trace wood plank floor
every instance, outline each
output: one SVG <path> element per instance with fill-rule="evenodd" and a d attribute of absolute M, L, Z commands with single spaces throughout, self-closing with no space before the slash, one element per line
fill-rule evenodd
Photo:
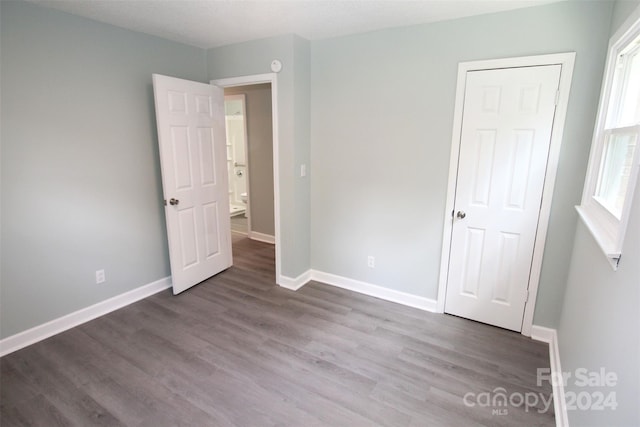
<path fill-rule="evenodd" d="M 248 218 L 243 214 L 241 215 L 237 215 L 230 218 L 231 228 L 232 232 L 242 234 L 246 236 L 248 231 Z"/>
<path fill-rule="evenodd" d="M 0 359 L 0 422 L 2 426 L 54 426 L 58 425 L 195 426 L 487 426 L 554 425 L 553 405 L 544 413 L 542 401 L 533 407 L 517 406 L 520 396 L 551 398 L 550 386 L 536 387 L 536 368 L 549 367 L 548 347 L 518 334 L 451 316 L 428 313 L 314 282 L 294 293 L 274 285 L 274 246 L 234 236 L 234 267 L 176 297 L 168 290 Z M 482 398 L 495 397 L 494 389 L 501 387 L 515 405 L 494 406 Z"/>

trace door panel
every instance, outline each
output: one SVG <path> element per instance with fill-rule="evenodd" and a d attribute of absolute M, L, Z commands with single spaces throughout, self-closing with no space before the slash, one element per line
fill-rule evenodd
<path fill-rule="evenodd" d="M 165 208 L 174 295 L 181 292 L 229 267 L 232 263 L 229 215 L 220 215 L 229 210 L 226 172 L 226 154 L 224 120 L 224 97 L 222 89 L 210 85 L 157 75 L 153 75 L 164 197 L 168 202 Z"/>
<path fill-rule="evenodd" d="M 471 71 L 467 73 L 463 113 L 452 235 L 445 312 L 514 330 L 520 331 L 526 298 L 555 109 L 555 99 L 559 84 L 561 65 Z"/>
<path fill-rule="evenodd" d="M 481 268 L 482 266 L 482 255 L 484 244 L 485 230 L 470 228 L 466 228 L 465 257 L 464 273 L 462 283 L 462 289 L 461 293 L 469 297 L 477 298 L 478 294 Z"/>

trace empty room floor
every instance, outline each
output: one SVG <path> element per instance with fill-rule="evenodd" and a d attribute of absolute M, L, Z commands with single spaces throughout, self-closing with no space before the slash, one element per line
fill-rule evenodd
<path fill-rule="evenodd" d="M 253 241 L 234 233 L 234 267 L 175 297 L 168 290 L 1 358 L 0 423 L 3 427 L 18 425 L 43 426 L 66 425 L 189 426 L 485 426 L 554 425 L 553 404 L 545 411 L 541 400 L 536 406 L 517 405 L 520 396 L 551 398 L 550 385 L 536 386 L 537 368 L 549 368 L 548 347 L 516 333 L 451 316 L 421 311 L 315 282 L 295 292 L 275 286 L 273 245 Z M 497 396 L 501 394 L 516 404 L 503 406 Z"/>

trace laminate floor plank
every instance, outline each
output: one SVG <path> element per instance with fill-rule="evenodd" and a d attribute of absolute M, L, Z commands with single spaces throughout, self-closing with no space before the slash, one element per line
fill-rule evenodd
<path fill-rule="evenodd" d="M 37 395 L 29 400 L 3 411 L 0 420 L 2 425 L 21 426 L 27 427 L 40 425 L 53 427 L 60 426 L 68 426 L 75 425 L 71 420 L 67 418 L 50 402 L 42 395 Z"/>
<path fill-rule="evenodd" d="M 313 281 L 294 292 L 275 285 L 274 246 L 233 233 L 234 266 L 179 295 L 165 291 L 1 358 L 0 363 L 0 424 L 4 426 L 183 426 L 260 427 L 264 426 L 345 427 L 383 426 L 396 427 L 453 426 L 554 426 L 554 412 L 541 401 L 529 406 L 492 407 L 463 399 L 502 390 L 507 394 L 534 395 L 550 398 L 550 384 L 536 385 L 537 368 L 549 368 L 548 346 L 512 332 L 452 316 L 425 312 Z"/>
<path fill-rule="evenodd" d="M 23 352 L 22 357 L 14 359 L 12 363 L 14 368 L 23 374 L 32 384 L 40 389 L 45 400 L 52 405 L 61 416 L 53 417 L 68 420 L 71 425 L 114 426 L 124 425 L 117 418 L 96 401 L 76 386 L 68 376 L 64 374 L 64 370 L 50 359 L 34 352 Z M 46 425 L 46 419 L 38 420 L 35 425 Z M 24 407 L 26 403 L 24 401 L 20 406 Z M 52 408 L 46 412 L 53 412 Z"/>
<path fill-rule="evenodd" d="M 297 375 L 295 371 L 291 369 L 288 363 L 258 351 L 237 353 L 223 347 L 209 347 L 209 355 L 216 365 L 220 365 L 240 375 L 245 375 L 261 387 L 269 392 L 282 397 L 294 403 L 296 407 L 306 412 L 312 417 L 316 418 L 325 426 L 372 426 L 377 424 L 355 413 L 351 409 L 340 405 L 331 398 L 315 391 L 306 380 L 305 375 Z M 205 357 L 201 351 L 201 357 Z"/>
<path fill-rule="evenodd" d="M 23 402 L 34 398 L 40 394 L 37 386 L 32 385 L 28 378 L 16 370 L 8 363 L 2 363 L 0 366 L 0 413 L 4 413 L 5 409 L 19 405 Z"/>
<path fill-rule="evenodd" d="M 309 390 L 313 393 L 331 401 L 348 411 L 355 413 L 358 417 L 353 419 L 354 425 L 359 425 L 364 422 L 374 425 L 395 425 L 398 416 L 406 416 L 392 408 L 374 404 L 368 397 L 371 390 L 359 383 L 354 382 L 347 388 L 337 375 L 336 369 L 324 362 L 322 366 L 314 368 L 311 364 L 315 363 L 311 359 L 306 363 L 293 359 L 291 354 L 268 347 L 263 346 L 257 350 L 259 355 L 264 359 L 273 361 L 272 366 L 276 367 L 278 374 Z M 391 415 L 390 420 L 384 415 Z"/>
<path fill-rule="evenodd" d="M 425 387 L 424 380 L 414 375 L 408 375 L 396 369 L 389 361 L 392 361 L 395 355 L 386 358 L 380 357 L 380 353 L 376 351 L 377 357 L 377 361 L 371 360 L 371 357 L 366 357 L 364 353 L 368 352 L 371 354 L 374 350 L 364 347 L 359 347 L 355 349 L 345 351 L 314 341 L 305 347 L 306 350 L 317 357 L 329 361 L 346 369 L 351 370 L 372 380 L 376 383 L 384 383 L 396 388 L 411 395 L 423 398 L 427 396 L 429 392 L 429 387 Z"/>
<path fill-rule="evenodd" d="M 88 383 L 83 386 L 87 393 L 102 403 L 113 413 L 118 413 L 127 425 L 153 426 L 176 425 L 208 425 L 212 418 L 210 414 L 206 413 L 166 387 L 155 376 L 151 376 L 131 363 L 116 352 L 110 350 L 87 334 L 82 341 L 88 347 L 84 355 L 95 361 L 97 368 L 109 372 L 109 380 L 98 383 Z"/>

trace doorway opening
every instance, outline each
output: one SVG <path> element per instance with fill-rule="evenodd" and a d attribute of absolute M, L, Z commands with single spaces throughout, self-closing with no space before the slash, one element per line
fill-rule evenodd
<path fill-rule="evenodd" d="M 280 283 L 281 260 L 280 239 L 280 203 L 278 157 L 279 150 L 278 137 L 278 120 L 277 73 L 264 74 L 212 80 L 211 84 L 221 87 L 224 91 L 225 97 L 241 95 L 244 97 L 245 109 L 244 114 L 246 130 L 244 168 L 239 160 L 229 160 L 232 153 L 227 152 L 227 159 L 229 182 L 244 177 L 246 182 L 246 192 L 239 191 L 240 200 L 244 205 L 245 212 L 231 217 L 232 240 L 233 252 L 242 250 L 243 245 L 238 243 L 243 239 L 275 245 L 275 282 Z M 242 201 L 243 193 L 246 193 L 246 204 Z M 237 173 L 241 172 L 242 177 Z"/>
<path fill-rule="evenodd" d="M 232 231 L 239 231 L 248 234 L 246 227 L 248 214 L 248 162 L 248 149 L 246 103 L 245 94 L 231 95 L 225 94 L 224 98 L 225 112 L 225 126 L 227 166 L 229 189 L 229 199 L 230 215 L 232 219 Z M 245 226 L 238 230 L 234 230 L 233 226 L 235 217 L 243 217 Z"/>
<path fill-rule="evenodd" d="M 274 244 L 275 240 L 273 156 L 273 125 L 271 83 L 237 86 L 224 89 L 225 97 L 225 110 L 227 162 L 229 185 L 231 232 L 242 234 L 253 240 Z"/>

